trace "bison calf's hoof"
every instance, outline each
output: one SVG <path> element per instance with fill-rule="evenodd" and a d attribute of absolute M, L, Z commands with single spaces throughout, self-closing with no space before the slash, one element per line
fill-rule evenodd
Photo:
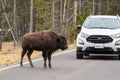
<path fill-rule="evenodd" d="M 33 64 L 30 64 L 31 67 L 34 68 Z"/>
<path fill-rule="evenodd" d="M 24 64 L 20 63 L 20 66 L 23 67 L 23 65 Z"/>
<path fill-rule="evenodd" d="M 50 69 L 52 69 L 51 65 L 48 65 Z"/>
<path fill-rule="evenodd" d="M 22 67 L 24 66 L 20 64 L 21 68 Z"/>
<path fill-rule="evenodd" d="M 52 67 L 49 67 L 49 69 L 52 69 Z"/>
<path fill-rule="evenodd" d="M 44 64 L 44 68 L 47 68 L 46 64 Z"/>

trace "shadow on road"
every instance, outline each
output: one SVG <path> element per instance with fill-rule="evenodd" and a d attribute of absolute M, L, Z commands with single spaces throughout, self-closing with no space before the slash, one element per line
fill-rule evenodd
<path fill-rule="evenodd" d="M 88 60 L 86 59 L 93 60 L 119 60 L 118 57 L 119 56 L 115 56 L 109 55 L 111 56 L 107 55 L 92 55 L 88 56 L 84 56 L 84 59 Z"/>

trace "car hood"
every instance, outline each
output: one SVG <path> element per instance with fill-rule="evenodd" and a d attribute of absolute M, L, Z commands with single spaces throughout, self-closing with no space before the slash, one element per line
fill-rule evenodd
<path fill-rule="evenodd" d="M 120 33 L 120 28 L 118 29 L 90 29 L 83 27 L 81 31 L 81 32 L 85 33 L 89 35 L 111 35 L 115 34 Z"/>

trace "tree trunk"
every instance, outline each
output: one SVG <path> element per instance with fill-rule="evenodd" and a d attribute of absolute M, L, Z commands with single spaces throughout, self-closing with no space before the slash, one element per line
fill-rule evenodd
<path fill-rule="evenodd" d="M 74 0 L 74 9 L 73 16 L 74 14 L 73 19 L 73 26 L 76 26 L 77 14 L 77 0 Z"/>
<path fill-rule="evenodd" d="M 33 32 L 33 0 L 31 0 L 30 9 L 30 31 L 28 32 Z"/>
<path fill-rule="evenodd" d="M 79 13 L 81 16 L 81 10 L 82 4 L 81 0 L 79 0 L 78 4 L 79 8 Z"/>
<path fill-rule="evenodd" d="M 55 8 L 54 5 L 55 7 L 54 0 L 52 0 L 52 27 L 54 28 L 55 19 L 54 10 Z"/>
<path fill-rule="evenodd" d="M 62 12 L 63 14 L 62 9 L 63 0 L 60 0 L 60 29 L 62 26 Z"/>
<path fill-rule="evenodd" d="M 92 13 L 94 16 L 95 12 L 95 0 L 93 0 L 93 8 L 92 12 L 93 11 Z"/>
<path fill-rule="evenodd" d="M 65 21 L 66 9 L 66 0 L 64 0 L 64 4 L 63 15 L 63 21 Z"/>
<path fill-rule="evenodd" d="M 67 4 L 67 8 L 66 15 L 67 13 L 66 18 L 66 28 L 68 25 L 68 19 L 69 21 L 68 17 L 69 19 L 69 14 L 70 10 L 69 12 L 70 5 L 70 1 L 72 0 L 69 0 Z"/>
<path fill-rule="evenodd" d="M 109 9 L 110 11 L 109 4 L 109 0 L 107 0 L 107 7 L 106 14 L 108 14 Z"/>
<path fill-rule="evenodd" d="M 13 10 L 14 16 L 14 30 L 16 39 L 18 42 L 18 34 L 17 23 L 17 19 L 16 6 L 16 0 L 14 0 L 14 12 Z"/>
<path fill-rule="evenodd" d="M 101 15 L 101 10 L 102 4 L 102 0 L 99 0 L 98 10 L 98 14 Z"/>

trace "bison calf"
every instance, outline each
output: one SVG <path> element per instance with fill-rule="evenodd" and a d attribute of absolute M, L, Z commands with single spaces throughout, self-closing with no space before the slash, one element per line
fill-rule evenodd
<path fill-rule="evenodd" d="M 42 55 L 44 59 L 44 66 L 46 69 L 47 65 L 46 67 L 46 62 L 47 58 L 49 60 L 49 64 L 48 65 L 50 69 L 51 67 L 51 57 L 52 53 L 58 49 L 64 50 L 68 48 L 67 42 L 65 38 L 65 37 L 62 36 L 57 34 L 54 32 L 50 30 L 46 30 L 38 32 L 37 32 L 25 34 L 23 37 L 22 47 L 21 58 L 20 65 L 23 66 L 23 61 L 22 63 L 24 55 L 27 54 L 28 59 L 31 66 L 32 67 L 34 67 L 31 61 L 31 55 L 33 51 L 33 50 L 42 51 Z"/>

